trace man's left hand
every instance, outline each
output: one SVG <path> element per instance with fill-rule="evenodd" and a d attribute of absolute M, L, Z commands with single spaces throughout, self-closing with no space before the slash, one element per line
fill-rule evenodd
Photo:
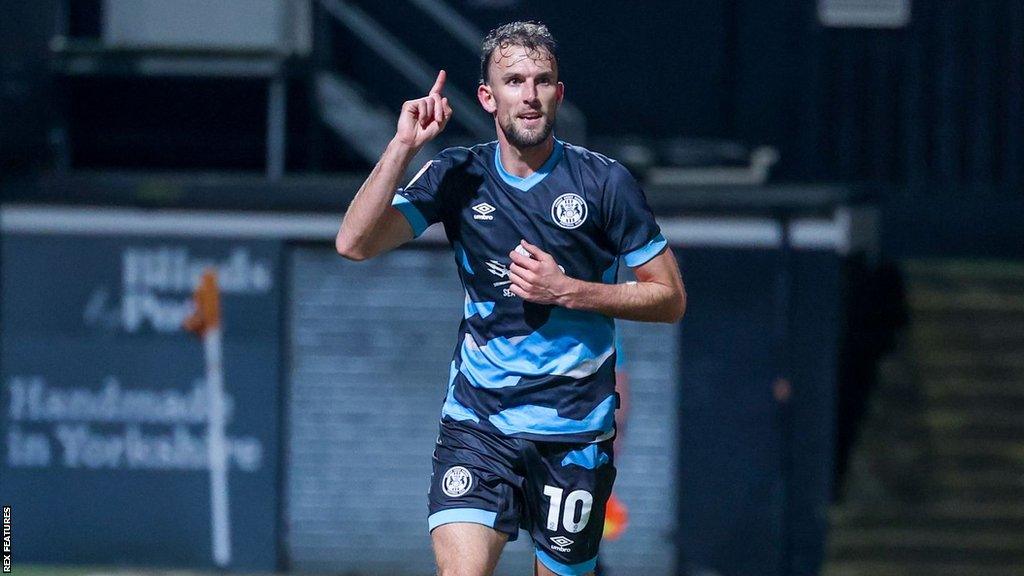
<path fill-rule="evenodd" d="M 513 293 L 527 301 L 539 304 L 558 305 L 565 306 L 567 298 L 571 291 L 574 280 L 566 275 L 550 254 L 522 239 L 520 246 L 509 253 L 512 263 L 509 269 L 509 277 L 512 283 L 510 289 Z M 523 255 L 522 250 L 530 255 Z"/>

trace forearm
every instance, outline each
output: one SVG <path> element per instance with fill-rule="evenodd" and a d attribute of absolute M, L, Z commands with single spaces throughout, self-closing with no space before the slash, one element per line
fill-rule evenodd
<path fill-rule="evenodd" d="M 598 312 L 611 317 L 637 321 L 674 323 L 681 318 L 685 310 L 685 294 L 681 287 L 675 287 L 655 282 L 633 282 L 621 284 L 611 284 L 595 283 L 574 279 L 568 279 L 566 292 L 559 297 L 559 305 L 572 309 Z"/>
<path fill-rule="evenodd" d="M 348 207 L 336 238 L 336 247 L 339 253 L 355 259 L 362 259 L 374 255 L 377 242 L 373 234 L 381 232 L 380 221 L 391 203 L 400 181 L 417 150 L 392 140 Z"/>

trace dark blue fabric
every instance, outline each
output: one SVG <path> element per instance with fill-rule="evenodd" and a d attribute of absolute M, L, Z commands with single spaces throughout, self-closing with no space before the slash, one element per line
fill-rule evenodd
<path fill-rule="evenodd" d="M 468 522 L 484 524 L 508 534 L 511 541 L 517 539 L 520 527 L 529 533 L 537 549 L 559 563 L 570 567 L 591 562 L 596 558 L 604 527 L 605 508 L 616 474 L 611 440 L 590 444 L 539 442 L 491 434 L 458 422 L 442 422 L 433 457 L 433 467 L 429 495 L 429 524 L 432 529 L 447 522 Z M 556 514 L 552 514 L 551 489 L 559 490 Z M 553 520 L 556 529 L 550 529 L 548 524 Z M 452 480 L 453 474 L 459 476 L 459 481 Z M 583 512 L 589 505 L 589 514 Z"/>
<path fill-rule="evenodd" d="M 443 223 L 466 294 L 465 314 L 457 337 L 443 418 L 498 434 L 554 442 L 587 442 L 612 436 L 614 425 L 614 322 L 601 314 L 525 302 L 509 290 L 510 253 L 523 239 L 549 253 L 570 277 L 597 283 L 614 282 L 619 260 L 638 267 L 661 252 L 664 241 L 641 189 L 629 172 L 614 160 L 580 147 L 558 141 L 545 167 L 527 178 L 515 179 L 502 170 L 497 142 L 444 150 L 404 188 L 397 191 L 396 201 L 418 234 L 426 224 Z"/>

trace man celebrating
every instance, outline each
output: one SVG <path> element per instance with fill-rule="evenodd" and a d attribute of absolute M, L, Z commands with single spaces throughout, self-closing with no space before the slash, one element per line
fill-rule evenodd
<path fill-rule="evenodd" d="M 441 71 L 427 97 L 404 102 L 395 136 L 350 205 L 335 241 L 339 254 L 360 261 L 399 246 L 438 221 L 444 225 L 465 291 L 465 306 L 443 405 L 430 485 L 428 522 L 440 576 L 484 576 L 492 573 L 506 541 L 516 539 L 520 526 L 530 533 L 536 548 L 536 573 L 578 576 L 593 573 L 604 523 L 605 506 L 615 477 L 612 446 L 616 406 L 614 318 L 659 322 L 678 322 L 685 310 L 685 294 L 676 263 L 635 179 L 615 160 L 555 139 L 552 130 L 565 87 L 558 79 L 556 44 L 546 27 L 536 22 L 512 22 L 490 32 L 483 42 L 478 101 L 494 117 L 498 141 L 466 148 L 449 148 L 427 163 L 403 189 L 397 182 L 418 150 L 442 131 L 453 113 L 443 93 L 446 72 Z M 620 261 L 634 270 L 637 282 L 615 284 Z"/>

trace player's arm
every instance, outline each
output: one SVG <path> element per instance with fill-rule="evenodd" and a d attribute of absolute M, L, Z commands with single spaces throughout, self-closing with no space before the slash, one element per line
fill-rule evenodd
<path fill-rule="evenodd" d="M 414 238 L 413 230 L 406 218 L 391 205 L 396 190 L 412 159 L 424 145 L 439 134 L 451 118 L 452 110 L 447 99 L 442 96 L 446 73 L 442 70 L 427 96 L 403 104 L 394 136 L 371 173 L 358 191 L 346 212 L 336 238 L 336 248 L 339 254 L 351 260 L 365 260 L 392 249 Z"/>
<path fill-rule="evenodd" d="M 668 248 L 633 270 L 638 281 L 624 284 L 609 284 L 588 282 L 568 277 L 558 266 L 553 257 L 523 240 L 521 244 L 530 257 L 514 250 L 510 255 L 513 262 L 510 267 L 511 291 L 525 300 L 536 303 L 556 305 L 571 309 L 592 311 L 616 318 L 639 321 L 674 323 L 682 319 L 686 306 L 685 290 L 675 258 Z"/>

